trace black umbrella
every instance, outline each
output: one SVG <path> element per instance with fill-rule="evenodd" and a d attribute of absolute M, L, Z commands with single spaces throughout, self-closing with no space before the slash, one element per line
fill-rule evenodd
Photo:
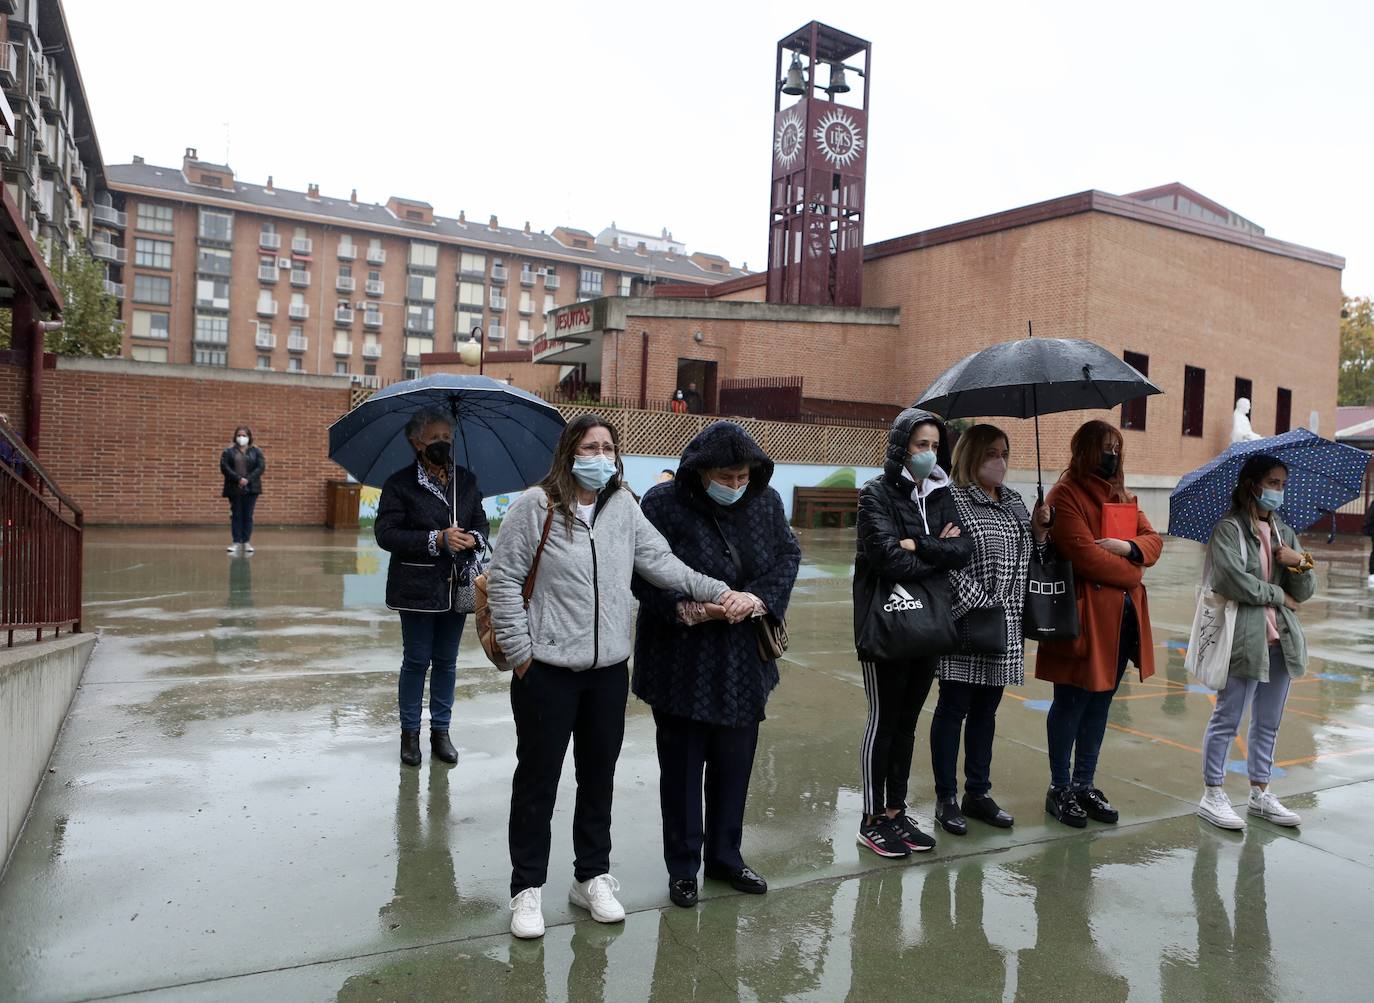
<path fill-rule="evenodd" d="M 997 416 L 1035 418 L 1037 473 L 1040 497 L 1043 501 L 1038 419 L 1040 415 L 1080 409 L 1110 409 L 1130 400 L 1163 392 L 1140 372 L 1098 344 L 1080 339 L 1035 338 L 1028 322 L 1029 338 L 996 344 L 968 356 L 946 370 L 917 401 L 917 405 L 947 418 Z"/>

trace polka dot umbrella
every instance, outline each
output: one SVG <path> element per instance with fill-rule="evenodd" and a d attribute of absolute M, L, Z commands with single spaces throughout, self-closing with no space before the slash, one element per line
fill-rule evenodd
<path fill-rule="evenodd" d="M 1273 456 L 1288 465 L 1289 474 L 1279 517 L 1298 533 L 1309 528 L 1324 515 L 1328 515 L 1360 495 L 1369 455 L 1361 450 L 1328 440 L 1302 428 L 1271 437 L 1233 444 L 1217 458 L 1182 477 L 1170 497 L 1169 534 L 1206 543 L 1216 523 L 1227 514 L 1240 469 L 1248 457 L 1261 454 Z"/>

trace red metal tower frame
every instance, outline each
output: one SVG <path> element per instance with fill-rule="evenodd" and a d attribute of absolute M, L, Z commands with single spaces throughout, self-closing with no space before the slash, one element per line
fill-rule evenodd
<path fill-rule="evenodd" d="M 871 43 L 814 21 L 781 39 L 777 46 L 768 269 L 766 295 L 768 302 L 811 305 L 860 306 L 862 292 L 863 214 L 868 135 L 868 115 Z M 823 64 L 862 76 L 861 103 L 851 104 L 838 100 L 839 94 L 817 80 L 817 68 Z M 784 109 L 784 58 L 794 55 L 802 60 L 804 93 Z M 852 64 L 856 56 L 862 56 L 862 67 Z"/>

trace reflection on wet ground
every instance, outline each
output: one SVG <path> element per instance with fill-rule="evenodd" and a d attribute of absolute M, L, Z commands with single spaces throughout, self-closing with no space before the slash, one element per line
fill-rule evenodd
<path fill-rule="evenodd" d="M 396 761 L 395 689 L 400 629 L 382 602 L 385 558 L 370 540 L 312 530 L 260 531 L 257 555 L 233 559 L 212 531 L 147 532 L 92 530 L 86 560 L 89 621 L 102 635 L 33 815 L 0 885 L 0 999 L 74 1000 L 134 993 L 151 1000 L 385 1000 L 419 998 L 542 1000 L 849 1000 L 896 990 L 930 1000 L 1280 1000 L 1367 995 L 1363 946 L 1374 917 L 1374 859 L 1364 817 L 1374 786 L 1374 592 L 1365 589 L 1362 551 L 1312 543 L 1322 561 L 1320 593 L 1304 612 L 1314 657 L 1309 675 L 1295 686 L 1279 745 L 1276 788 L 1306 819 L 1298 832 L 1255 823 L 1246 834 L 1219 833 L 1190 814 L 1199 790 L 1199 742 L 1211 700 L 1188 680 L 1181 661 L 1201 548 L 1174 540 L 1149 578 L 1160 675 L 1144 683 L 1127 681 L 1114 706 L 1099 782 L 1124 812 L 1121 825 L 1069 831 L 1044 817 L 1046 687 L 1033 681 L 1002 704 L 993 774 L 997 797 L 1019 820 L 1009 833 L 977 827 L 963 840 L 943 835 L 933 855 L 900 863 L 860 855 L 854 843 L 864 702 L 851 644 L 851 534 L 811 532 L 790 620 L 792 645 L 761 736 L 746 825 L 746 857 L 773 886 L 761 899 L 707 881 L 698 910 L 669 906 L 660 855 L 652 718 L 633 701 L 617 781 L 614 866 L 630 916 L 623 927 L 599 927 L 568 907 L 570 784 L 560 792 L 543 943 L 514 943 L 507 934 L 505 825 L 514 752 L 505 679 L 484 663 L 470 630 L 462 645 L 454 735 L 462 756 L 457 768 L 402 769 Z M 923 729 L 913 776 L 915 815 L 930 822 L 931 786 Z M 1244 771 L 1227 781 L 1236 800 L 1244 796 Z"/>

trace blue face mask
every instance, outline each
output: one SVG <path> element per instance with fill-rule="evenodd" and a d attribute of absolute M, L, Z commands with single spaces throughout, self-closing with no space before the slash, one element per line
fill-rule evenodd
<path fill-rule="evenodd" d="M 922 452 L 908 455 L 906 459 L 907 469 L 918 484 L 924 481 L 932 472 L 936 464 L 936 453 L 932 450 L 927 450 Z"/>
<path fill-rule="evenodd" d="M 574 456 L 572 472 L 575 479 L 582 488 L 592 491 L 600 492 L 617 472 L 614 460 L 602 455 L 591 457 Z"/>
<path fill-rule="evenodd" d="M 1284 504 L 1284 491 L 1280 490 L 1263 489 L 1261 494 L 1257 501 L 1257 505 L 1263 510 L 1267 512 L 1273 512 L 1279 509 Z"/>
<path fill-rule="evenodd" d="M 732 489 L 712 479 L 708 478 L 706 489 L 708 496 L 718 504 L 727 507 L 732 506 L 743 496 L 747 489 L 747 482 L 736 489 Z"/>

